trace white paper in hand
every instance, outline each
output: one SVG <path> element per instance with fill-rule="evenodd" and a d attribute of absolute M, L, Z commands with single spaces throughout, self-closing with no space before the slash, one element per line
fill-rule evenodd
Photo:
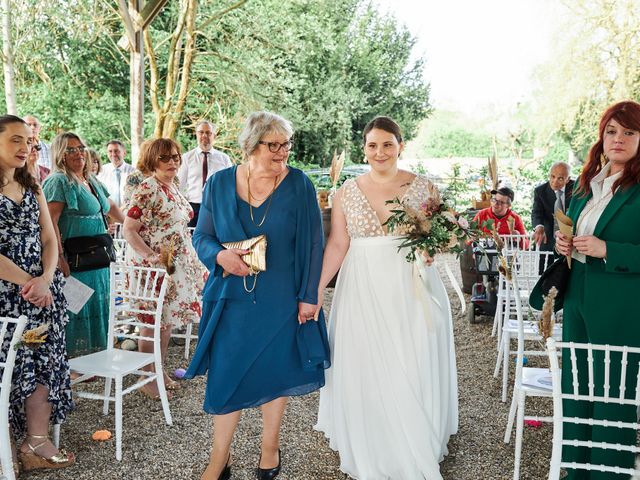
<path fill-rule="evenodd" d="M 66 283 L 63 292 L 68 303 L 68 310 L 76 315 L 82 309 L 94 292 L 94 290 L 70 275 L 69 277 L 65 277 Z"/>

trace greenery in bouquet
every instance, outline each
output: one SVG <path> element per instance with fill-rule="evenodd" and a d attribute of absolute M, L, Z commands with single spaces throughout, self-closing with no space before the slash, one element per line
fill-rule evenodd
<path fill-rule="evenodd" d="M 446 200 L 430 199 L 424 202 L 417 208 L 410 206 L 404 201 L 397 198 L 385 202 L 394 206 L 391 211 L 391 215 L 385 223 L 389 231 L 400 236 L 402 241 L 397 250 L 408 249 L 406 256 L 407 262 L 413 262 L 416 252 L 423 251 L 432 257 L 439 253 L 455 253 L 459 255 L 464 249 L 466 243 L 477 240 L 487 235 L 478 222 L 469 221 L 454 210 Z"/>

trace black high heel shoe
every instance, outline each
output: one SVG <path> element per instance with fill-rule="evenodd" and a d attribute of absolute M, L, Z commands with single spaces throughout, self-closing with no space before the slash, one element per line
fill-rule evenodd
<path fill-rule="evenodd" d="M 281 468 L 281 452 L 278 448 L 278 464 L 276 467 L 269 469 L 263 469 L 258 466 L 257 473 L 257 478 L 260 480 L 272 480 L 276 478 L 280 472 Z"/>
<path fill-rule="evenodd" d="M 221 473 L 218 478 L 218 480 L 230 480 L 231 476 L 231 465 L 229 464 L 230 460 L 230 453 L 227 461 L 225 467 Z"/>

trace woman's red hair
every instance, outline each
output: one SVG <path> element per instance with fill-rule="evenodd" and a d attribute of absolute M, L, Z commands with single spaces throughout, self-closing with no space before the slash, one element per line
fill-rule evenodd
<path fill-rule="evenodd" d="M 584 194 L 590 191 L 590 182 L 602 169 L 601 157 L 604 155 L 603 140 L 606 128 L 611 120 L 615 120 L 624 128 L 640 132 L 640 104 L 632 101 L 623 101 L 610 106 L 604 113 L 600 121 L 599 128 L 599 136 L 598 140 L 591 148 L 588 155 L 587 160 L 579 180 L 579 187 L 577 192 Z M 612 188 L 614 192 L 619 187 L 628 188 L 635 184 L 640 183 L 640 148 L 635 156 L 626 163 L 621 177 L 613 184 Z"/>

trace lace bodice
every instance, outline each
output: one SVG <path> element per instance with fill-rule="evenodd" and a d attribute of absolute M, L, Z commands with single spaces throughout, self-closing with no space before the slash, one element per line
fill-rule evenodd
<path fill-rule="evenodd" d="M 348 235 L 352 238 L 372 237 L 379 236 L 385 236 L 386 234 L 375 212 L 354 179 L 348 179 L 342 187 L 342 207 L 346 219 Z M 419 208 L 420 204 L 430 198 L 441 198 L 437 188 L 430 180 L 422 176 L 416 176 L 402 198 L 408 205 L 415 208 Z"/>

